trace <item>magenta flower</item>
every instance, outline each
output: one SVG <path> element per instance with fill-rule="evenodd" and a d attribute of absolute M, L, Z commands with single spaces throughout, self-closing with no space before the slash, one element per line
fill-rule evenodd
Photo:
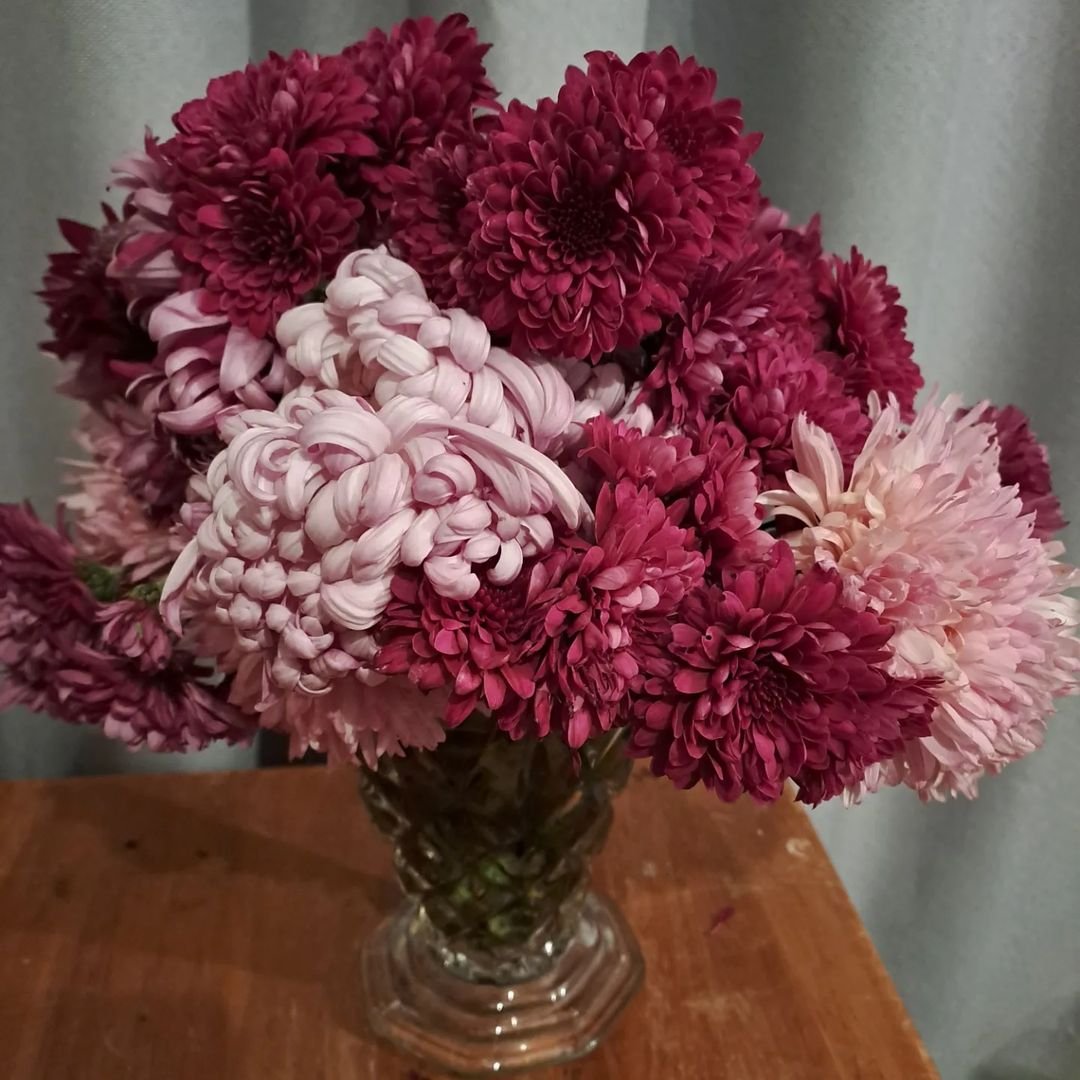
<path fill-rule="evenodd" d="M 476 132 L 455 131 L 440 133 L 432 146 L 413 155 L 408 168 L 387 169 L 387 177 L 393 180 L 394 199 L 389 214 L 389 247 L 419 274 L 431 299 L 442 306 L 456 306 L 467 302 L 470 292 L 471 262 L 467 246 L 479 222 L 475 206 L 470 207 L 466 195 L 467 181 L 482 161 L 486 139 Z"/>
<path fill-rule="evenodd" d="M 98 228 L 68 220 L 59 221 L 60 230 L 72 250 L 51 254 L 40 294 L 46 305 L 48 326 L 53 336 L 40 347 L 73 366 L 74 372 L 59 389 L 93 405 L 123 394 L 129 380 L 118 368 L 124 364 L 144 364 L 154 356 L 154 347 L 144 328 L 129 318 L 126 297 L 119 283 L 107 274 L 107 268 L 128 229 L 128 224 L 103 204 L 105 222 Z"/>
<path fill-rule="evenodd" d="M 685 594 L 702 581 L 705 560 L 693 546 L 693 533 L 672 523 L 668 508 L 646 489 L 625 480 L 617 485 L 604 485 L 596 502 L 595 544 L 576 538 L 564 541 L 531 569 L 524 609 L 541 615 L 522 657 L 535 666 L 535 692 L 530 702 L 517 701 L 497 714 L 501 726 L 515 738 L 531 732 L 542 737 L 555 730 L 574 748 L 624 720 L 628 692 L 639 671 L 634 629 L 645 612 L 661 618 L 675 611 Z"/>
<path fill-rule="evenodd" d="M 887 280 L 885 268 L 873 266 L 854 246 L 847 262 L 836 255 L 821 264 L 818 285 L 829 333 L 825 348 L 835 355 L 834 368 L 840 375 L 849 394 L 863 401 L 874 391 L 885 401 L 891 393 L 898 399 L 903 419 L 910 420 L 914 414 L 914 400 L 923 383 L 922 374 L 912 358 L 913 347 L 906 335 L 906 309 L 900 305 L 900 291 Z"/>
<path fill-rule="evenodd" d="M 298 49 L 286 58 L 272 52 L 266 60 L 210 81 L 205 97 L 188 102 L 173 116 L 176 133 L 162 148 L 167 156 L 183 173 L 212 185 L 223 184 L 229 189 L 246 178 L 277 149 L 293 161 L 304 151 L 312 151 L 318 160 L 371 155 L 377 148 L 365 131 L 376 115 L 376 107 L 368 101 L 368 82 L 353 65 L 339 56 L 317 56 Z"/>
<path fill-rule="evenodd" d="M 717 73 L 699 66 L 693 58 L 682 60 L 671 46 L 660 52 L 641 53 L 625 63 L 612 53 L 598 51 L 587 54 L 588 76 L 605 106 L 614 109 L 630 145 L 653 152 L 664 176 L 670 178 L 680 200 L 682 216 L 691 224 L 693 241 L 700 246 L 702 256 L 712 253 L 726 259 L 737 258 L 743 234 L 756 213 L 758 177 L 747 161 L 761 142 L 760 135 L 744 136 L 740 102 L 733 99 L 714 101 Z"/>
<path fill-rule="evenodd" d="M 447 688 L 449 695 L 444 717 L 447 727 L 456 727 L 481 705 L 494 714 L 523 707 L 534 694 L 536 658 L 524 655 L 543 615 L 526 605 L 527 579 L 523 574 L 501 587 L 486 581 L 472 597 L 458 598 L 441 595 L 423 575 L 402 571 L 392 581 L 392 597 L 379 631 L 380 646 L 374 666 L 383 674 L 406 675 L 422 691 Z"/>
<path fill-rule="evenodd" d="M 634 347 L 678 307 L 678 290 L 698 256 L 677 193 L 651 154 L 630 148 L 620 122 L 586 74 L 571 68 L 557 100 L 545 99 L 534 110 L 516 102 L 499 117 L 499 128 L 490 138 L 491 163 L 477 170 L 468 180 L 469 210 L 479 220 L 470 249 L 476 298 L 465 305 L 476 309 L 493 331 L 508 333 L 516 352 L 595 360 L 621 346 Z"/>
<path fill-rule="evenodd" d="M 201 288 L 200 301 L 205 314 L 224 313 L 232 324 L 261 339 L 270 332 L 279 315 L 296 304 L 309 291 L 328 278 L 355 241 L 360 203 L 343 195 L 332 177 L 317 175 L 318 154 L 309 149 L 292 158 L 281 148 L 272 148 L 256 171 L 238 176 L 226 187 L 213 187 L 194 182 L 174 193 L 178 229 L 177 253 L 185 264 L 184 288 Z"/>
<path fill-rule="evenodd" d="M 1035 515 L 1033 535 L 1044 540 L 1049 539 L 1066 525 L 1059 502 L 1052 489 L 1050 469 L 1046 447 L 1038 442 L 1030 428 L 1028 418 L 1019 408 L 1010 405 L 1002 408 L 987 407 L 980 415 L 981 421 L 994 424 L 1000 454 L 998 464 L 1002 485 L 1017 485 L 1023 513 Z"/>
<path fill-rule="evenodd" d="M 712 399 L 722 392 L 725 366 L 742 354 L 769 346 L 792 346 L 805 353 L 813 349 L 812 313 L 817 305 L 797 262 L 786 253 L 779 235 L 769 239 L 751 234 L 740 258 L 702 266 L 672 319 L 668 322 L 654 359 L 654 366 L 644 382 L 642 398 L 661 420 L 703 419 L 713 413 Z"/>
<path fill-rule="evenodd" d="M 77 564 L 73 548 L 62 535 L 42 524 L 26 506 L 2 505 L 0 513 L 0 661 L 5 677 L 0 693 L 0 709 L 17 703 L 72 723 L 99 727 L 106 735 L 124 740 L 129 746 L 178 751 L 203 748 L 213 739 L 239 740 L 249 735 L 251 726 L 204 682 L 192 656 L 172 645 L 152 607 L 136 597 L 99 603 L 82 576 L 106 593 L 120 588 L 118 577 L 101 566 Z"/>
<path fill-rule="evenodd" d="M 630 747 L 633 755 L 651 758 L 653 771 L 686 788 L 700 781 L 728 802 L 745 793 L 761 803 L 779 798 L 788 779 L 797 783 L 800 800 L 815 804 L 859 782 L 869 766 L 898 752 L 906 739 L 927 734 L 933 699 L 920 681 L 896 679 L 886 672 L 892 628 L 872 613 L 855 611 L 843 603 L 839 576 L 819 569 L 798 577 L 790 549 L 778 541 L 764 562 L 725 575 L 722 585 L 709 585 L 690 594 L 673 620 L 652 620 L 652 640 L 639 650 L 642 671 L 636 681 Z"/>
<path fill-rule="evenodd" d="M 832 435 L 848 470 L 865 441 L 871 423 L 862 408 L 862 402 L 846 393 L 841 379 L 822 363 L 792 347 L 771 345 L 735 356 L 725 365 L 722 396 L 714 402 L 715 415 L 722 417 L 742 433 L 751 453 L 761 461 L 762 487 L 769 488 L 784 486 L 786 472 L 795 466 L 792 432 L 794 419 L 802 413 Z"/>
<path fill-rule="evenodd" d="M 378 239 L 379 226 L 396 200 L 397 176 L 394 166 L 409 166 L 415 155 L 433 145 L 443 131 L 470 132 L 477 111 L 495 107 L 496 92 L 483 69 L 483 58 L 490 47 L 477 41 L 476 32 L 463 14 L 453 14 L 438 22 L 429 17 L 404 20 L 388 33 L 375 29 L 363 40 L 345 49 L 342 56 L 370 86 L 365 100 L 375 108 L 375 115 L 365 130 L 375 144 L 374 154 L 359 162 L 347 162 L 336 171 L 345 191 L 363 195 L 366 211 L 364 242 Z"/>

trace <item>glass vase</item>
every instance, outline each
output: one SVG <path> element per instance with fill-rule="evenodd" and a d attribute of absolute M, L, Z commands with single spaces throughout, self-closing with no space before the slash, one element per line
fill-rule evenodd
<path fill-rule="evenodd" d="M 394 843 L 396 871 L 406 894 L 405 903 L 365 944 L 363 970 L 368 1018 L 375 1033 L 424 1061 L 459 1075 L 490 1075 L 574 1059 L 592 1050 L 639 985 L 644 967 L 634 937 L 615 907 L 587 889 L 589 858 L 602 847 L 612 821 L 612 798 L 626 783 L 631 765 L 616 731 L 573 753 L 558 739 L 512 741 L 485 718 L 476 716 L 451 732 L 437 750 L 381 760 L 378 770 L 361 770 L 361 794 L 375 823 Z"/>

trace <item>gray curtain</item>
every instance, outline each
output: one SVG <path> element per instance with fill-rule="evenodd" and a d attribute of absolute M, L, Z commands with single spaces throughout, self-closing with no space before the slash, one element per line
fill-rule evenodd
<path fill-rule="evenodd" d="M 821 208 L 830 246 L 842 250 L 853 242 L 890 268 L 911 309 L 911 329 L 928 381 L 1023 407 L 1050 448 L 1066 513 L 1080 520 L 1080 379 L 1076 376 L 1080 256 L 1080 6 L 1075 0 L 691 0 L 547 0 L 478 0 L 454 5 L 335 0 L 6 0 L 0 11 L 0 144 L 3 152 L 0 281 L 3 381 L 0 403 L 4 500 L 29 495 L 45 507 L 58 491 L 56 455 L 65 451 L 68 409 L 50 393 L 51 369 L 34 355 L 41 322 L 30 297 L 59 214 L 92 216 L 109 160 L 138 141 L 145 120 L 162 129 L 176 104 L 200 92 L 208 79 L 270 49 L 336 49 L 365 30 L 413 14 L 465 8 L 496 47 L 489 60 L 494 80 L 507 94 L 533 98 L 557 86 L 563 67 L 594 46 L 628 53 L 670 42 L 719 69 L 722 92 L 743 97 L 749 124 L 768 133 L 758 161 L 769 194 L 800 217 Z M 987 783 L 979 803 L 922 807 L 904 792 L 884 793 L 854 812 L 831 806 L 815 812 L 815 822 L 946 1080 L 1080 1077 L 1080 792 L 1074 776 L 1080 753 L 1077 711 L 1070 702 L 1053 722 L 1047 750 Z M 48 721 L 14 715 L 0 719 L 0 776 L 178 762 L 118 754 L 87 733 L 64 731 Z M 246 763 L 243 751 L 178 761 L 182 767 Z M 1080 552 L 1080 528 L 1065 538 Z"/>

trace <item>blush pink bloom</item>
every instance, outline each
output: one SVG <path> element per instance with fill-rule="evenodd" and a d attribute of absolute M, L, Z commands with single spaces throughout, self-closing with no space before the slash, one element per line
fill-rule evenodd
<path fill-rule="evenodd" d="M 790 550 L 782 541 L 775 544 L 764 562 L 724 575 L 723 583 L 695 591 L 671 620 L 655 623 L 653 641 L 640 649 L 641 667 L 631 724 L 631 754 L 651 758 L 654 774 L 668 776 L 681 788 L 701 782 L 728 802 L 745 793 L 761 803 L 779 798 L 788 779 L 797 783 L 800 800 L 815 804 L 859 783 L 868 767 L 899 752 L 907 739 L 927 733 L 933 700 L 918 681 L 894 678 L 886 672 L 892 626 L 870 611 L 857 612 L 844 603 L 839 575 L 817 568 L 798 576 Z"/>
<path fill-rule="evenodd" d="M 900 291 L 886 279 L 886 268 L 873 265 L 853 246 L 849 260 L 834 256 L 820 264 L 818 291 L 829 333 L 825 346 L 834 356 L 834 368 L 843 379 L 847 392 L 864 402 L 873 391 L 883 399 L 893 394 L 899 403 L 902 418 L 908 422 L 914 416 L 914 400 L 923 383 L 921 372 L 912 358 L 913 346 L 906 336 L 906 309 L 900 305 Z"/>
<path fill-rule="evenodd" d="M 208 471 L 208 493 L 212 508 L 171 572 L 163 593 L 163 608 L 175 628 L 185 608 L 196 622 L 210 620 L 229 628 L 226 649 L 259 654 L 261 665 L 259 712 L 302 716 L 307 724 L 315 714 L 307 702 L 283 700 L 294 695 L 324 696 L 342 679 L 368 684 L 376 677 L 374 630 L 390 600 L 392 580 L 399 567 L 418 567 L 442 595 L 463 598 L 476 594 L 484 578 L 498 585 L 514 580 L 525 561 L 550 548 L 555 526 L 579 528 L 588 513 L 579 493 L 550 459 L 518 440 L 450 416 L 434 402 L 398 395 L 380 409 L 341 391 L 304 386 L 286 395 L 276 411 L 245 410 L 222 428 L 227 446 Z"/>
<path fill-rule="evenodd" d="M 157 420 L 167 429 L 180 435 L 214 434 L 220 416 L 231 406 L 271 409 L 280 398 L 285 386 L 285 360 L 269 338 L 258 338 L 242 327 L 231 325 L 226 315 L 205 313 L 202 293 L 198 290 L 172 295 L 153 308 L 149 320 L 149 332 L 159 348 L 155 363 L 147 369 L 147 393 L 156 394 L 157 404 L 152 408 Z"/>
<path fill-rule="evenodd" d="M 889 671 L 899 677 L 936 678 L 936 706 L 929 736 L 908 742 L 901 753 L 871 770 L 854 792 L 904 782 L 925 798 L 975 794 L 978 778 L 1038 748 L 1055 698 L 1076 692 L 1080 650 L 1074 631 L 1078 621 L 1077 601 L 1062 592 L 1078 583 L 1074 571 L 1057 561 L 1062 546 L 1039 541 L 1014 489 L 1002 486 L 993 426 L 980 422 L 979 409 L 957 418 L 957 401 L 950 399 L 925 406 L 905 432 L 896 404 L 881 409 L 846 485 L 840 455 L 828 434 L 801 418 L 796 421 L 794 445 L 798 472 L 789 474 L 789 489 L 766 492 L 765 501 L 804 528 L 786 535 L 800 567 L 821 566 L 839 571 L 849 600 L 894 626 Z"/>
<path fill-rule="evenodd" d="M 75 437 L 89 459 L 69 462 L 71 470 L 68 479 L 74 489 L 60 499 L 70 516 L 73 544 L 79 556 L 97 563 L 122 568 L 132 582 L 141 582 L 153 577 L 170 565 L 183 547 L 183 542 L 174 535 L 169 520 L 153 514 L 150 505 L 134 498 L 126 474 L 130 467 L 131 445 L 121 430 L 99 415 L 87 412 Z M 184 484 L 181 479 L 179 494 L 181 498 Z M 177 493 L 170 491 L 168 496 L 173 499 Z"/>
<path fill-rule="evenodd" d="M 545 452 L 564 437 L 578 415 L 573 391 L 559 366 L 547 361 L 524 361 L 492 344 L 486 325 L 459 309 L 441 310 L 428 298 L 421 279 L 411 267 L 380 249 L 355 252 L 343 260 L 327 290 L 326 302 L 303 305 L 281 318 L 276 331 L 289 367 L 314 384 L 356 394 L 378 408 L 401 396 L 440 405 L 450 416 L 523 441 Z"/>

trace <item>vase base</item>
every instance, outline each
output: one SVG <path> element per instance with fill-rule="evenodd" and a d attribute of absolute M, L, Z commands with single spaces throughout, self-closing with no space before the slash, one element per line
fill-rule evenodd
<path fill-rule="evenodd" d="M 644 966 L 633 934 L 613 906 L 594 894 L 586 896 L 577 933 L 549 970 L 535 978 L 508 986 L 469 982 L 450 973 L 413 931 L 418 909 L 410 903 L 377 930 L 364 948 L 363 975 L 368 1019 L 376 1034 L 423 1061 L 460 1076 L 489 1076 L 572 1060 L 593 1051 L 639 986 Z"/>

